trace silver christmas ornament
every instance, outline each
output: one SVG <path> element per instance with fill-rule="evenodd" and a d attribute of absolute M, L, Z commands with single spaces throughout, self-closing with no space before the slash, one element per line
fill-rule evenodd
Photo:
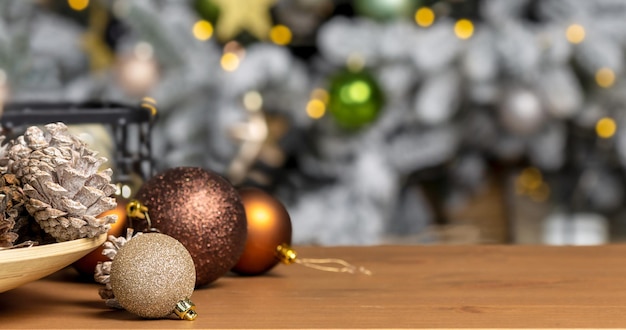
<path fill-rule="evenodd" d="M 523 135 L 528 135 L 537 131 L 542 125 L 545 115 L 540 101 L 533 91 L 522 88 L 514 88 L 505 92 L 502 100 L 498 109 L 500 122 L 505 128 L 513 133 Z"/>

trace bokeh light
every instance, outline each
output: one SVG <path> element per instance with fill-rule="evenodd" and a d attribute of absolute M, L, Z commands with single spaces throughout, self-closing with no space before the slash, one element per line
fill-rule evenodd
<path fill-rule="evenodd" d="M 526 196 L 535 202 L 546 202 L 550 196 L 551 190 L 548 184 L 544 180 L 541 171 L 535 167 L 526 167 L 517 177 L 515 186 L 517 194 L 522 196 Z"/>
<path fill-rule="evenodd" d="M 306 110 L 307 114 L 310 118 L 317 119 L 318 119 L 324 116 L 326 112 L 326 104 L 322 101 L 318 99 L 312 99 L 307 103 Z"/>
<path fill-rule="evenodd" d="M 245 94 L 243 98 L 244 107 L 248 110 L 251 111 L 258 111 L 262 108 L 263 100 L 261 94 L 257 91 L 250 91 Z"/>
<path fill-rule="evenodd" d="M 361 70 L 365 67 L 365 58 L 359 53 L 353 53 L 348 56 L 346 63 L 347 68 L 351 71 L 353 72 L 357 72 Z"/>
<path fill-rule="evenodd" d="M 607 117 L 602 117 L 596 124 L 596 132 L 599 137 L 607 139 L 612 137 L 616 133 L 617 127 L 616 121 L 611 118 Z"/>
<path fill-rule="evenodd" d="M 89 4 L 89 0 L 68 0 L 68 4 L 70 8 L 77 11 L 81 11 L 87 8 Z"/>
<path fill-rule="evenodd" d="M 363 81 L 354 81 L 354 82 L 347 84 L 341 88 L 340 93 L 340 97 L 342 101 L 346 104 L 357 104 L 367 102 L 371 94 L 371 90 L 369 85 Z"/>
<path fill-rule="evenodd" d="M 604 88 L 608 88 L 614 85 L 615 81 L 615 73 L 609 68 L 604 67 L 600 69 L 596 72 L 595 77 L 596 82 L 599 86 Z"/>
<path fill-rule="evenodd" d="M 532 200 L 536 202 L 543 202 L 547 201 L 550 196 L 551 190 L 549 186 L 544 182 L 542 182 L 537 189 L 530 191 L 528 195 L 531 199 Z"/>
<path fill-rule="evenodd" d="M 532 190 L 536 189 L 542 184 L 543 180 L 542 174 L 537 168 L 533 167 L 529 167 L 524 169 L 521 173 L 518 178 L 517 184 L 518 192 L 521 193 L 525 193 Z"/>
<path fill-rule="evenodd" d="M 192 32 L 195 38 L 199 40 L 204 41 L 208 40 L 212 37 L 213 33 L 213 26 L 209 21 L 203 20 L 199 20 L 193 25 Z"/>
<path fill-rule="evenodd" d="M 286 26 L 284 25 L 276 25 L 271 28 L 270 33 L 270 40 L 276 44 L 279 45 L 287 45 L 291 42 L 292 38 L 292 33 L 290 29 Z"/>
<path fill-rule="evenodd" d="M 223 70 L 230 72 L 234 71 L 239 67 L 240 61 L 239 57 L 235 54 L 231 52 L 227 52 L 222 55 L 220 63 Z"/>
<path fill-rule="evenodd" d="M 435 14 L 433 10 L 427 7 L 422 7 L 417 10 L 415 16 L 415 20 L 418 25 L 422 27 L 427 27 L 431 26 L 434 22 L 435 18 Z"/>
<path fill-rule="evenodd" d="M 159 80 L 159 71 L 156 62 L 150 59 L 140 59 L 135 56 L 122 60 L 120 64 L 120 82 L 123 87 L 129 94 L 136 95 L 142 95 L 149 91 Z"/>
<path fill-rule="evenodd" d="M 579 24 L 572 24 L 567 28 L 566 33 L 566 38 L 570 43 L 577 44 L 581 43 L 585 38 L 585 30 L 583 26 Z"/>
<path fill-rule="evenodd" d="M 463 39 L 467 39 L 471 38 L 474 32 L 474 25 L 470 20 L 466 19 L 460 19 L 455 23 L 454 30 L 455 34 L 458 38 Z"/>

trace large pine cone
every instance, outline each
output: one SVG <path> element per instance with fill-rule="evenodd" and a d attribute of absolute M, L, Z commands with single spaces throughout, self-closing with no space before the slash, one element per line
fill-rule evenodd
<path fill-rule="evenodd" d="M 22 191 L 21 184 L 14 174 L 3 174 L 0 178 L 0 247 L 11 247 L 18 237 L 17 230 L 20 225 L 16 226 L 18 218 L 24 218 L 24 207 L 25 197 Z"/>
<path fill-rule="evenodd" d="M 103 157 L 97 157 L 95 152 L 87 148 L 86 144 L 76 137 L 69 134 L 65 125 L 61 123 L 45 125 L 46 132 L 35 126 L 28 128 L 24 135 L 17 138 L 7 150 L 9 172 L 14 174 L 22 182 L 24 194 L 28 197 L 25 204 L 26 208 L 44 230 L 59 242 L 97 236 L 108 231 L 111 223 L 116 221 L 116 215 L 96 218 L 101 213 L 116 207 L 116 200 L 110 196 L 116 189 L 110 182 L 112 170 L 98 171 L 99 166 L 107 160 Z"/>

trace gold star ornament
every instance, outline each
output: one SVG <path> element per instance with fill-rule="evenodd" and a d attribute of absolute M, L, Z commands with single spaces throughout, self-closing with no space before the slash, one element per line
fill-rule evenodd
<path fill-rule="evenodd" d="M 269 11 L 277 0 L 213 0 L 214 4 L 220 8 L 220 15 L 217 22 L 216 31 L 217 37 L 222 41 L 226 41 L 231 40 L 244 30 L 260 40 L 267 39 L 272 23 Z"/>

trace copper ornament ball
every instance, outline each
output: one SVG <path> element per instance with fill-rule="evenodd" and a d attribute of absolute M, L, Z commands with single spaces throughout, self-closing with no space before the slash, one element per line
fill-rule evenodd
<path fill-rule="evenodd" d="M 272 269 L 279 261 L 276 255 L 276 248 L 280 245 L 285 243 L 290 245 L 292 236 L 292 227 L 290 217 L 287 211 L 281 202 L 269 194 L 260 189 L 254 188 L 241 188 L 239 190 L 246 213 L 248 235 L 243 254 L 235 266 L 231 271 L 243 275 L 257 275 L 262 274 Z"/>
<path fill-rule="evenodd" d="M 196 287 L 211 283 L 226 273 L 237 263 L 245 245 L 247 233 L 245 211 L 238 192 L 230 183 L 217 174 L 198 167 L 177 167 L 165 171 L 146 181 L 136 194 L 136 199 L 148 208 L 148 212 L 153 227 L 181 242 L 191 254 L 196 268 Z M 137 230 L 147 230 L 145 221 L 133 220 L 133 224 Z"/>
<path fill-rule="evenodd" d="M 95 269 L 98 262 L 104 262 L 110 260 L 110 259 L 102 254 L 103 246 L 101 246 L 91 252 L 72 264 L 73 267 L 81 274 L 93 278 Z M 117 197 L 117 204 L 116 208 L 105 212 L 98 216 L 100 218 L 112 214 L 118 215 L 115 223 L 112 224 L 107 235 L 120 236 L 125 233 L 127 226 L 126 203 L 123 199 Z"/>

